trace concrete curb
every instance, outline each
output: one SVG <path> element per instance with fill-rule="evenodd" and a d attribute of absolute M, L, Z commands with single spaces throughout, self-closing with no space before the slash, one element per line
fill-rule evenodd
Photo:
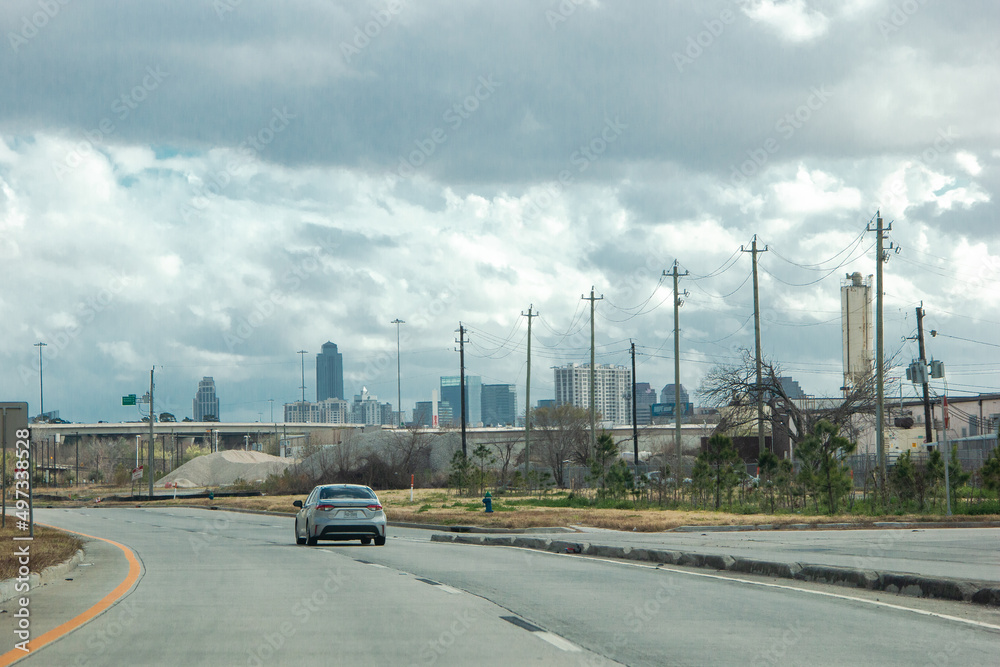
<path fill-rule="evenodd" d="M 932 522 L 883 522 L 861 523 L 800 523 L 778 524 L 764 524 L 700 526 L 680 526 L 664 532 L 740 532 L 764 530 L 768 531 L 785 530 L 869 530 L 892 529 L 947 528 L 987 528 L 1000 527 L 1000 522 L 992 521 L 961 521 L 949 522 L 936 521 Z"/>
<path fill-rule="evenodd" d="M 30 590 L 63 579 L 66 575 L 75 570 L 84 557 L 84 550 L 78 550 L 72 557 L 61 563 L 48 567 L 40 573 L 34 572 L 30 573 L 28 579 L 29 591 L 17 591 L 16 587 L 18 583 L 17 579 L 10 579 L 0 582 L 0 604 L 19 596 L 27 596 Z"/>
<path fill-rule="evenodd" d="M 552 552 L 641 561 L 659 564 L 698 567 L 722 571 L 738 572 L 872 590 L 911 596 L 969 602 L 992 606 L 1000 606 L 1000 583 L 924 576 L 914 574 L 791 562 L 766 561 L 726 555 L 605 545 L 532 537 L 501 538 L 464 534 L 434 534 L 430 541 L 487 546 L 511 546 Z"/>

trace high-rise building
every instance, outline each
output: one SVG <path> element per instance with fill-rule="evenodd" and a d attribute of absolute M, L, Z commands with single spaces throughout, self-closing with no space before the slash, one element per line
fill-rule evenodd
<path fill-rule="evenodd" d="M 676 396 L 675 385 L 671 383 L 664 386 L 660 395 L 660 402 L 656 408 L 651 408 L 654 416 L 668 416 L 672 419 L 675 415 L 674 408 L 676 401 Z M 681 384 L 680 389 L 681 409 L 680 416 L 690 416 L 694 414 L 694 407 L 692 402 L 690 402 L 689 395 L 686 389 Z"/>
<path fill-rule="evenodd" d="M 657 402 L 657 391 L 651 387 L 650 383 L 636 383 L 636 421 L 637 425 L 647 425 L 651 423 L 651 406 Z"/>
<path fill-rule="evenodd" d="M 467 425 L 474 426 L 482 422 L 481 405 L 481 376 L 467 376 L 465 378 L 465 413 Z M 461 397 L 460 376 L 441 376 L 440 381 L 442 403 L 446 402 L 450 404 L 453 416 L 452 423 L 458 425 L 461 421 Z M 442 415 L 440 421 L 441 425 L 446 425 Z"/>
<path fill-rule="evenodd" d="M 361 394 L 354 395 L 354 401 L 351 407 L 350 418 L 351 423 L 369 425 L 393 424 L 393 419 L 392 403 L 379 403 L 377 397 L 369 394 L 367 388 L 363 386 Z"/>
<path fill-rule="evenodd" d="M 789 399 L 803 399 L 807 398 L 807 394 L 802 389 L 798 381 L 789 376 L 779 376 L 777 379 L 783 391 Z"/>
<path fill-rule="evenodd" d="M 631 392 L 631 369 L 622 365 L 602 365 L 595 366 L 594 371 L 595 394 L 594 401 L 595 410 L 602 420 L 615 424 L 631 424 L 631 414 L 628 403 Z M 555 391 L 555 400 L 557 404 L 569 404 L 586 409 L 590 408 L 590 365 L 574 363 L 563 367 L 554 367 Z"/>
<path fill-rule="evenodd" d="M 321 353 L 317 354 L 316 361 L 316 381 L 317 403 L 330 398 L 344 399 L 343 364 L 343 356 L 338 350 L 338 346 L 330 341 L 321 346 Z"/>
<path fill-rule="evenodd" d="M 516 386 L 511 384 L 487 384 L 481 386 L 481 407 L 482 423 L 487 426 L 515 425 L 517 410 L 517 401 Z"/>
<path fill-rule="evenodd" d="M 346 400 L 332 398 L 313 403 L 299 401 L 284 405 L 284 422 L 289 423 L 321 423 L 342 424 L 349 423 L 350 405 Z"/>
<path fill-rule="evenodd" d="M 873 342 L 874 329 L 872 317 L 872 276 L 864 280 L 860 273 L 856 272 L 847 276 L 847 282 L 841 286 L 842 310 L 843 369 L 845 391 L 855 387 L 873 372 L 874 359 Z"/>
<path fill-rule="evenodd" d="M 216 394 L 216 389 L 213 377 L 205 376 L 199 383 L 197 392 L 193 402 L 193 420 L 197 422 L 204 421 L 207 416 L 216 420 L 220 419 L 219 408 L 219 400 Z"/>
<path fill-rule="evenodd" d="M 413 413 L 413 424 L 419 426 L 431 428 L 443 424 L 450 424 L 452 420 L 452 415 L 450 405 L 445 402 L 437 401 L 437 409 L 435 413 L 434 401 L 417 401 Z M 438 424 L 433 423 L 436 416 L 438 419 Z"/>

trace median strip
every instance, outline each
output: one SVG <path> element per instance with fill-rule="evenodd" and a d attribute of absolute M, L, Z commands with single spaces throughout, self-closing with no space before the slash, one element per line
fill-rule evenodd
<path fill-rule="evenodd" d="M 1000 607 L 1000 583 L 938 577 L 930 577 L 906 573 L 790 562 L 765 561 L 726 555 L 670 550 L 605 545 L 523 536 L 512 538 L 473 535 L 433 534 L 431 541 L 488 546 L 510 546 L 551 552 L 650 562 L 658 564 L 707 568 L 719 571 L 730 571 L 865 589 L 918 597 L 952 600 Z"/>

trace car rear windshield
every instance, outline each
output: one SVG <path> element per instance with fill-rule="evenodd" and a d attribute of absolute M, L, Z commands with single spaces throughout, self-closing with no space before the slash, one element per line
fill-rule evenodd
<path fill-rule="evenodd" d="M 356 488 L 348 487 L 346 488 L 325 488 L 321 490 L 320 499 L 375 499 L 376 497 L 372 491 L 366 488 Z"/>

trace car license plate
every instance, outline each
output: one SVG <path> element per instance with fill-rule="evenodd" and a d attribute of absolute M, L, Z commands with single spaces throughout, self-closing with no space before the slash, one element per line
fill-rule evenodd
<path fill-rule="evenodd" d="M 358 512 L 354 510 L 346 510 L 342 513 L 345 518 L 355 518 L 358 516 Z"/>

